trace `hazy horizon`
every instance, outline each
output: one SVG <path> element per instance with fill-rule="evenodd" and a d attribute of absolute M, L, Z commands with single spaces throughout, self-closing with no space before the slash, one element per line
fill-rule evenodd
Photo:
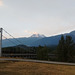
<path fill-rule="evenodd" d="M 15 37 L 28 37 L 32 35 L 33 34 L 43 34 L 48 37 L 48 36 L 52 36 L 65 33 L 68 33 L 74 30 L 75 30 L 75 20 L 74 22 L 75 18 L 75 0 L 0 0 L 0 29 L 1 27 L 3 28 L 7 31 L 12 35 Z M 4 32 L 3 34 L 8 37 Z"/>

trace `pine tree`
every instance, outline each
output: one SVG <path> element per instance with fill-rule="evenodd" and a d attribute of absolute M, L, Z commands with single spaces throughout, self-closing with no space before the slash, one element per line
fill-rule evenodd
<path fill-rule="evenodd" d="M 39 46 L 37 52 L 37 59 L 42 60 L 48 60 L 48 49 L 45 45 L 44 47 Z"/>
<path fill-rule="evenodd" d="M 68 62 L 66 61 L 70 62 L 74 62 L 73 54 L 74 50 L 75 43 L 74 45 L 74 43 L 71 36 L 66 36 L 66 38 L 65 40 L 63 35 L 62 34 L 61 39 L 59 42 L 57 49 L 58 60 L 60 61 L 64 61 Z"/>
<path fill-rule="evenodd" d="M 64 55 L 65 51 L 65 42 L 63 34 L 61 37 L 61 41 L 60 39 L 59 42 L 57 49 L 58 59 L 60 61 L 65 61 L 65 53 Z"/>
<path fill-rule="evenodd" d="M 73 55 L 74 49 L 75 44 L 74 43 L 71 36 L 66 36 L 66 43 L 65 47 L 67 52 L 67 61 L 72 62 L 74 61 Z"/>

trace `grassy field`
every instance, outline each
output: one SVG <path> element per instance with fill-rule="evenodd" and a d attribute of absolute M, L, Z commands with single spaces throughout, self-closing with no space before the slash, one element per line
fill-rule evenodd
<path fill-rule="evenodd" d="M 75 66 L 71 66 L 61 65 L 47 64 L 40 63 L 26 62 L 19 62 L 5 61 L 0 61 L 0 75 L 75 75 Z"/>

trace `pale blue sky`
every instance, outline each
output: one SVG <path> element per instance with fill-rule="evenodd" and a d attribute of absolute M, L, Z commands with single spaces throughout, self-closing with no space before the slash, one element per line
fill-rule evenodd
<path fill-rule="evenodd" d="M 33 33 L 37 33 L 46 35 L 47 36 L 51 36 L 59 34 L 66 32 L 71 32 L 69 31 L 75 30 L 75 0 L 0 0 L 0 27 L 2 27 L 14 36 L 17 37 L 27 37 L 33 34 Z"/>

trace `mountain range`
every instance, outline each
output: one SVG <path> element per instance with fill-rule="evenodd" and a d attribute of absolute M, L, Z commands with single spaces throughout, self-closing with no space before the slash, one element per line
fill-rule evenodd
<path fill-rule="evenodd" d="M 53 46 L 53 45 L 57 45 L 58 44 L 61 37 L 61 35 L 64 35 L 64 37 L 66 37 L 66 35 L 68 35 L 71 36 L 74 42 L 75 42 L 75 31 L 73 31 L 69 33 L 61 34 L 60 35 L 56 35 L 56 36 L 50 36 L 50 37 L 47 37 L 43 35 L 40 35 L 40 34 L 34 34 L 31 36 L 30 37 L 16 38 L 16 39 L 5 39 L 2 41 L 2 47 L 16 46 L 15 45 L 39 46 L 40 44 L 41 46 L 47 45 L 47 46 Z M 11 42 L 9 40 L 11 40 Z M 19 41 L 21 41 L 19 42 Z M 17 39 L 17 40 L 16 40 Z M 13 43 L 12 43 L 13 42 Z M 21 42 L 21 43 L 20 43 Z M 15 44 L 14 44 L 15 43 Z"/>

